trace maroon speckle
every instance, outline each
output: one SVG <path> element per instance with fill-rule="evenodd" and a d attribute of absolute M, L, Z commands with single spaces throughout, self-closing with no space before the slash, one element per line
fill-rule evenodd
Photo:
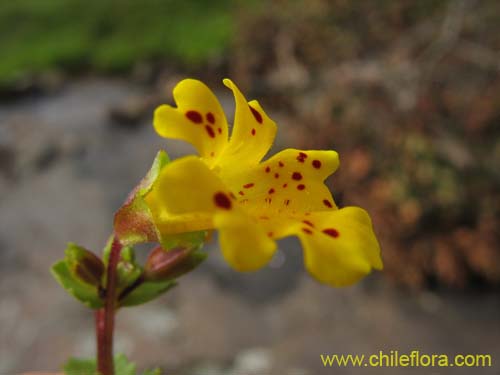
<path fill-rule="evenodd" d="M 314 224 L 311 222 L 307 220 L 303 220 L 303 223 L 312 227 L 314 227 Z"/>
<path fill-rule="evenodd" d="M 305 185 L 303 184 L 299 184 L 297 187 L 298 190 L 304 190 L 305 189 Z"/>
<path fill-rule="evenodd" d="M 244 196 L 244 192 L 243 191 L 239 191 L 239 195 Z"/>
<path fill-rule="evenodd" d="M 317 169 L 321 168 L 321 161 L 316 159 L 317 160 L 313 160 L 312 163 L 313 167 Z"/>
<path fill-rule="evenodd" d="M 259 218 L 264 220 L 268 220 L 271 219 L 267 216 L 261 216 Z"/>
<path fill-rule="evenodd" d="M 249 107 L 254 117 L 258 123 L 262 124 L 263 120 L 262 115 L 255 109 L 251 106 L 249 104 Z"/>
<path fill-rule="evenodd" d="M 274 190 L 276 189 L 272 188 L 270 190 L 269 188 L 268 194 L 272 194 L 276 191 Z"/>
<path fill-rule="evenodd" d="M 279 164 L 278 162 L 279 167 L 284 167 L 284 163 L 280 161 Z"/>
<path fill-rule="evenodd" d="M 332 208 L 333 206 L 331 202 L 329 200 L 325 199 L 323 200 L 323 204 L 329 208 Z"/>
<path fill-rule="evenodd" d="M 312 214 L 310 212 L 306 212 L 305 215 L 305 216 L 309 216 Z"/>
<path fill-rule="evenodd" d="M 210 154 L 211 157 L 214 157 L 215 155 L 216 154 L 212 151 Z"/>
<path fill-rule="evenodd" d="M 304 163 L 305 159 L 307 158 L 307 154 L 303 153 L 305 152 L 300 152 L 297 157 L 297 159 L 299 162 Z"/>
<path fill-rule="evenodd" d="M 214 201 L 217 207 L 228 210 L 231 209 L 232 205 L 232 204 L 229 198 L 225 193 L 221 192 L 217 192 L 214 196 Z"/>
<path fill-rule="evenodd" d="M 277 173 L 275 173 L 274 176 L 277 180 L 279 178 L 279 174 Z"/>
<path fill-rule="evenodd" d="M 270 168 L 268 165 L 265 169 L 265 172 L 268 173 L 270 172 Z"/>
<path fill-rule="evenodd" d="M 249 188 L 252 188 L 254 185 L 254 183 L 248 183 L 242 186 L 247 189 Z"/>
<path fill-rule="evenodd" d="M 310 229 L 306 228 L 302 228 L 302 231 L 307 234 L 311 235 L 313 233 Z"/>
<path fill-rule="evenodd" d="M 192 110 L 185 112 L 185 115 L 188 119 L 194 123 L 198 124 L 203 122 L 203 120 L 202 116 L 199 112 Z"/>
<path fill-rule="evenodd" d="M 208 134 L 211 138 L 215 138 L 215 133 L 214 131 L 210 126 L 206 125 L 205 128 Z"/>
<path fill-rule="evenodd" d="M 252 128 L 251 132 L 252 136 L 255 136 L 256 132 L 255 128 Z"/>
<path fill-rule="evenodd" d="M 218 131 L 219 132 L 217 133 L 222 134 L 222 130 L 219 126 Z"/>
<path fill-rule="evenodd" d="M 215 119 L 214 115 L 210 112 L 209 111 L 206 115 L 206 117 L 207 121 L 211 124 L 214 124 L 215 123 Z"/>
<path fill-rule="evenodd" d="M 283 188 L 285 188 L 289 185 L 286 183 L 284 185 L 283 183 Z"/>
<path fill-rule="evenodd" d="M 302 177 L 301 173 L 297 172 L 294 172 L 292 175 L 292 179 L 296 180 L 298 181 L 302 179 Z"/>
<path fill-rule="evenodd" d="M 339 233 L 336 229 L 332 228 L 326 228 L 328 229 L 324 229 L 322 232 L 334 238 L 335 238 L 339 237 Z"/>
<path fill-rule="evenodd" d="M 273 232 L 268 232 L 267 235 L 269 237 L 273 237 Z"/>
<path fill-rule="evenodd" d="M 288 206 L 290 202 L 290 200 L 288 199 L 284 201 L 285 205 Z"/>

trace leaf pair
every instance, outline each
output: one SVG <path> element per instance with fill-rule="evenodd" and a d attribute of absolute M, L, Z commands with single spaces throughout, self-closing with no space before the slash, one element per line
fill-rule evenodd
<path fill-rule="evenodd" d="M 96 363 L 95 359 L 83 359 L 71 358 L 63 367 L 65 375 L 98 375 Z M 136 365 L 128 360 L 126 356 L 122 354 L 119 354 L 114 357 L 115 373 L 121 375 L 138 375 Z M 157 368 L 157 369 L 143 371 L 141 375 L 161 375 L 161 370 Z"/>
<path fill-rule="evenodd" d="M 70 243 L 65 252 L 65 258 L 55 263 L 51 269 L 52 274 L 59 283 L 68 293 L 88 307 L 94 309 L 98 309 L 104 306 L 105 283 L 106 275 L 105 268 L 109 253 L 110 244 L 107 245 L 104 251 L 104 261 L 100 260 L 95 254 L 77 245 Z M 124 247 L 118 266 L 118 291 L 117 296 L 124 296 L 118 302 L 118 306 L 125 307 L 140 305 L 148 302 L 158 297 L 176 285 L 176 281 L 172 278 L 167 278 L 160 280 L 141 280 L 137 283 L 143 274 L 143 269 L 135 260 L 133 247 Z M 103 263 L 103 273 L 99 276 L 99 271 L 98 261 Z M 125 290 L 129 292 L 124 295 Z M 129 288 L 137 284 L 134 288 Z M 200 260 L 204 259 L 203 255 Z"/>

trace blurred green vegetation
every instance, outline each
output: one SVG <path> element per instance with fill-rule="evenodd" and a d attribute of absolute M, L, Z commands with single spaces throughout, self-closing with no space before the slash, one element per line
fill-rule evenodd
<path fill-rule="evenodd" d="M 169 58 L 184 64 L 198 64 L 213 56 L 221 53 L 228 44 L 232 31 L 231 7 L 235 4 L 229 0 L 117 0 L 111 1 L 89 0 L 18 0 L 14 1 L 2 1 L 0 5 L 0 46 L 2 57 L 0 61 L 0 85 L 12 82 L 26 75 L 54 68 L 62 68 L 72 71 L 88 68 L 106 72 L 122 71 L 131 67 L 135 61 Z"/>

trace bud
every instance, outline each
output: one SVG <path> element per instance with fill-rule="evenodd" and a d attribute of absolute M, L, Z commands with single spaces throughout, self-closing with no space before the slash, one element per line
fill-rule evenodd
<path fill-rule="evenodd" d="M 82 282 L 95 286 L 100 286 L 105 271 L 105 267 L 101 259 L 92 252 L 75 244 L 69 243 L 65 253 L 67 264 L 72 274 Z"/>
<path fill-rule="evenodd" d="M 149 255 L 144 268 L 144 275 L 146 280 L 151 281 L 157 281 L 169 279 L 174 279 L 194 269 L 206 258 L 206 254 L 189 248 L 185 248 L 181 247 L 172 249 L 167 251 L 159 246 L 154 248 Z"/>

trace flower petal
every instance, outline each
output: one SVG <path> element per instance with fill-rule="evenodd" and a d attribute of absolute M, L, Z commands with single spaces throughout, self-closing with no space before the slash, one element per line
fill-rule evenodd
<path fill-rule="evenodd" d="M 300 239 L 304 249 L 304 260 L 306 268 L 315 278 L 324 283 L 334 286 L 345 286 L 353 284 L 370 272 L 372 268 L 379 269 L 383 267 L 380 257 L 380 248 L 374 233 L 369 215 L 362 209 L 358 207 L 348 207 L 337 210 L 314 212 L 306 215 L 291 217 L 287 220 L 280 220 L 273 218 L 262 220 L 262 224 L 273 238 L 280 238 L 296 234 Z"/>
<path fill-rule="evenodd" d="M 154 217 L 158 228 L 164 233 L 176 233 L 209 229 L 213 229 L 213 216 L 216 210 L 233 210 L 236 203 L 232 195 L 217 176 L 208 167 L 199 157 L 189 156 L 174 161 L 164 168 L 152 189 L 145 199 Z"/>
<path fill-rule="evenodd" d="M 153 122 L 156 130 L 162 137 L 179 139 L 192 143 L 201 156 L 211 165 L 220 155 L 227 143 L 228 135 L 228 128 L 226 118 L 219 102 L 210 89 L 202 82 L 192 79 L 184 79 L 174 88 L 173 93 L 177 108 L 166 105 L 162 105 L 156 109 Z"/>
<path fill-rule="evenodd" d="M 227 262 L 235 269 L 242 272 L 249 271 L 254 271 L 264 266 L 270 261 L 276 250 L 276 243 L 267 234 L 265 230 L 256 219 L 248 215 L 242 210 L 235 210 L 231 211 L 219 211 L 215 216 L 214 221 L 214 225 L 219 231 L 219 241 L 222 253 Z"/>
<path fill-rule="evenodd" d="M 233 91 L 235 102 L 235 118 L 231 136 L 228 146 L 224 152 L 224 158 L 220 160 L 222 167 L 226 166 L 230 167 L 229 164 L 244 166 L 257 164 L 269 150 L 274 140 L 277 129 L 275 122 L 268 117 L 257 101 L 248 102 L 235 84 L 230 79 L 224 79 L 224 84 Z"/>
<path fill-rule="evenodd" d="M 329 190 L 324 183 L 325 179 L 336 170 L 339 164 L 338 155 L 335 151 L 304 151 L 293 149 L 286 149 L 255 167 L 243 170 L 234 168 L 230 171 L 221 172 L 222 176 L 238 199 L 241 204 L 255 211 L 266 211 L 271 214 L 275 214 L 295 212 L 306 212 L 336 209 L 335 203 Z"/>

